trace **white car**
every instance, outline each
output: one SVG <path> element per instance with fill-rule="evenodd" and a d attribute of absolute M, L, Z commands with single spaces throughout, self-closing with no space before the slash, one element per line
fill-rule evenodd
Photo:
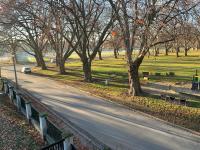
<path fill-rule="evenodd" d="M 21 71 L 21 72 L 26 74 L 31 73 L 31 68 L 29 67 L 23 67 Z"/>

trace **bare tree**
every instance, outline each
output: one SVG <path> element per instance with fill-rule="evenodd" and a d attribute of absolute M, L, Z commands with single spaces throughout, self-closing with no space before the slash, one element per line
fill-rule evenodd
<path fill-rule="evenodd" d="M 116 26 L 116 28 L 115 26 L 112 30 L 111 38 L 110 36 L 109 41 L 110 42 L 113 48 L 114 53 L 114 57 L 117 59 L 119 55 L 119 51 L 122 46 L 123 36 L 121 35 L 120 28 Z"/>
<path fill-rule="evenodd" d="M 45 2 L 48 10 L 48 15 L 45 16 L 45 18 L 41 19 L 41 28 L 46 35 L 50 43 L 51 47 L 52 47 L 56 54 L 56 61 L 59 68 L 59 70 L 60 74 L 64 74 L 66 73 L 65 68 L 65 63 L 67 59 L 73 52 L 76 47 L 74 43 L 76 43 L 74 34 L 71 28 L 71 24 L 69 16 L 66 16 L 65 8 L 63 8 L 62 3 L 58 1 L 50 1 L 46 0 Z"/>
<path fill-rule="evenodd" d="M 174 45 L 170 42 L 166 42 L 165 44 L 164 42 L 165 50 L 165 56 L 168 56 L 169 51 L 173 46 Z"/>
<path fill-rule="evenodd" d="M 20 39 L 21 44 L 19 45 L 24 51 L 33 56 L 36 58 L 37 65 L 42 67 L 40 68 L 45 69 L 46 69 L 46 65 L 43 56 L 43 52 L 45 48 L 47 42 L 45 36 L 43 36 L 42 31 L 37 27 L 36 23 L 37 21 L 35 17 L 36 15 L 34 14 L 40 13 L 41 15 L 41 10 L 40 3 L 37 1 L 26 3 L 28 2 L 2 1 L 1 4 L 1 8 L 2 6 L 5 12 L 6 9 L 6 12 L 2 14 L 1 25 L 4 26 L 12 26 L 13 29 L 14 27 L 15 33 L 15 37 L 16 35 L 19 41 Z M 27 46 L 30 49 L 32 50 L 27 50 Z M 3 19 L 6 18 L 8 19 Z"/>
<path fill-rule="evenodd" d="M 102 53 L 103 49 L 104 48 L 100 47 L 98 52 L 99 60 L 103 60 Z"/>
<path fill-rule="evenodd" d="M 183 36 L 180 36 L 182 43 L 182 44 L 184 48 L 184 55 L 187 56 L 188 56 L 188 51 L 192 48 L 194 47 L 196 41 L 195 32 L 198 31 L 197 28 L 196 29 L 192 23 L 191 21 L 190 23 L 191 14 L 187 13 L 184 16 L 183 14 L 182 24 L 181 22 L 181 27 L 182 31 L 181 29 L 182 34 L 181 35 Z"/>
<path fill-rule="evenodd" d="M 112 13 L 107 7 L 108 3 L 104 1 L 88 0 L 90 1 L 80 0 L 82 1 L 75 0 L 71 0 L 67 2 L 63 0 L 63 4 L 65 7 L 65 9 L 71 14 L 67 14 L 73 19 L 70 20 L 73 20 L 73 31 L 75 35 L 78 40 L 78 48 L 74 51 L 77 53 L 81 60 L 83 65 L 84 79 L 85 81 L 90 82 L 92 81 L 92 75 L 91 68 L 92 62 L 96 56 L 96 55 L 99 51 L 103 43 L 106 39 L 109 34 L 109 30 L 111 27 L 113 22 Z"/>
<path fill-rule="evenodd" d="M 126 51 L 127 63 L 129 68 L 128 72 L 129 76 L 129 93 L 132 95 L 141 95 L 142 91 L 139 78 L 139 68 L 145 56 L 148 52 L 150 48 L 158 44 L 164 43 L 168 41 L 175 40 L 173 39 L 169 39 L 165 41 L 159 41 L 159 35 L 164 28 L 167 28 L 170 21 L 175 19 L 178 16 L 188 11 L 193 7 L 197 5 L 196 3 L 188 2 L 184 2 L 180 0 L 166 0 L 162 1 L 154 0 L 148 0 L 144 1 L 136 0 L 131 1 L 121 0 L 113 1 L 115 0 L 109 0 L 110 3 L 114 11 L 118 21 L 120 27 L 123 34 Z M 135 40 L 139 34 L 140 44 L 139 53 L 133 60 L 132 53 L 135 46 Z M 182 7 L 186 5 L 188 6 L 186 10 Z"/>

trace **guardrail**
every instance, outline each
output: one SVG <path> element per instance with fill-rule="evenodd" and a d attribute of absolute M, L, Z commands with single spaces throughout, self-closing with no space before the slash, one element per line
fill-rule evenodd
<path fill-rule="evenodd" d="M 70 135 L 68 132 L 66 137 L 68 138 L 68 143 L 70 142 L 71 144 L 70 149 L 76 149 L 76 147 L 73 143 L 75 137 L 76 144 L 80 146 L 88 149 L 91 150 L 95 149 L 98 150 L 110 149 L 108 146 L 98 140 L 83 129 L 79 127 L 75 124 L 73 123 L 69 120 L 65 118 L 63 118 L 55 112 L 42 103 L 27 90 L 20 87 L 20 85 L 17 90 L 14 82 L 5 78 L 2 78 L 4 83 L 4 93 L 8 93 L 9 97 L 13 97 L 13 91 L 17 92 L 16 93 L 16 99 L 17 105 L 16 103 L 17 108 L 21 111 L 40 133 L 44 140 L 48 140 L 51 144 L 52 142 L 52 138 L 54 142 L 57 140 L 53 139 L 56 137 L 50 137 L 54 134 L 52 134 L 48 131 L 47 130 L 47 120 L 54 124 L 55 127 L 62 130 L 62 132 L 65 131 L 70 132 Z M 23 109 L 21 107 L 21 99 L 22 97 L 25 101 L 26 112 L 24 113 L 23 113 Z M 74 135 L 71 137 L 72 133 Z M 64 124 L 64 127 L 61 126 Z"/>
<path fill-rule="evenodd" d="M 64 150 L 64 143 L 65 139 L 63 139 L 55 143 L 41 149 L 42 150 Z"/>
<path fill-rule="evenodd" d="M 19 90 L 15 89 L 13 85 L 11 83 L 4 79 L 3 81 L 2 79 L 3 85 L 1 90 L 4 91 L 4 94 L 7 94 L 9 97 L 12 103 L 16 105 L 19 111 L 21 111 L 21 113 L 25 115 L 29 122 L 33 124 L 35 128 L 39 131 L 43 139 L 43 140 L 47 141 L 47 143 L 52 144 L 48 146 L 41 149 L 43 150 L 65 150 L 76 149 L 73 144 L 73 139 L 72 141 L 73 136 L 71 133 L 67 133 L 67 134 L 63 132 L 52 123 L 48 118 L 48 114 L 39 111 L 34 107 L 26 96 L 26 95 L 21 94 Z M 64 135 L 68 135 L 66 136 L 64 138 Z"/>
<path fill-rule="evenodd" d="M 35 121 L 39 123 L 39 112 L 33 107 L 31 107 L 31 116 Z"/>
<path fill-rule="evenodd" d="M 47 134 L 51 137 L 57 141 L 61 139 L 62 139 L 62 132 L 56 127 L 55 126 L 55 125 L 48 120 L 47 121 Z"/>

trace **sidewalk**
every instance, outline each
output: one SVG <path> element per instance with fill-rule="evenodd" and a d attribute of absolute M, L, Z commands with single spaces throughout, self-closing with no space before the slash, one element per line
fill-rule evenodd
<path fill-rule="evenodd" d="M 149 92 L 154 95 L 167 94 L 179 95 L 180 94 L 185 94 L 193 96 L 198 97 L 200 98 L 200 91 L 194 91 L 188 88 L 183 86 L 183 87 L 180 85 L 174 85 L 162 83 L 149 83 L 151 82 L 148 83 L 144 85 L 143 84 L 143 89 L 148 92 Z"/>

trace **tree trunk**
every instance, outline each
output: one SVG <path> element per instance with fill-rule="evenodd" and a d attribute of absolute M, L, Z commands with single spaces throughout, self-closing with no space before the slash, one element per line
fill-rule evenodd
<path fill-rule="evenodd" d="M 116 60 L 118 57 L 118 49 L 116 48 L 114 48 L 114 56 Z"/>
<path fill-rule="evenodd" d="M 179 53 L 180 49 L 178 46 L 176 49 L 176 57 L 179 57 Z"/>
<path fill-rule="evenodd" d="M 36 63 L 37 63 L 37 67 L 41 67 L 41 65 L 38 57 L 36 56 L 38 55 L 35 55 Z"/>
<path fill-rule="evenodd" d="M 188 48 L 185 48 L 185 56 L 188 56 Z"/>
<path fill-rule="evenodd" d="M 159 48 L 155 48 L 155 56 L 158 56 L 159 54 Z"/>
<path fill-rule="evenodd" d="M 197 47 L 197 51 L 200 50 L 200 41 L 198 41 Z"/>
<path fill-rule="evenodd" d="M 84 80 L 84 81 L 88 82 L 92 82 L 91 66 L 91 61 L 88 60 L 88 59 L 84 59 L 86 60 L 83 60 L 82 64 L 83 63 Z"/>
<path fill-rule="evenodd" d="M 167 48 L 165 48 L 165 56 L 168 56 L 169 49 Z"/>
<path fill-rule="evenodd" d="M 42 54 L 43 53 L 37 50 L 36 52 L 35 50 L 35 56 L 38 68 L 39 67 L 41 67 L 42 70 L 46 70 L 47 69 L 46 64 L 44 60 L 44 58 Z"/>
<path fill-rule="evenodd" d="M 159 54 L 159 48 L 155 48 L 155 56 L 158 56 Z"/>
<path fill-rule="evenodd" d="M 47 68 L 44 60 L 42 56 L 40 59 L 41 67 L 42 70 L 46 70 Z"/>
<path fill-rule="evenodd" d="M 61 59 L 59 61 L 59 70 L 60 74 L 63 74 L 61 75 L 66 74 L 65 67 L 65 61 Z"/>
<path fill-rule="evenodd" d="M 99 60 L 103 60 L 102 55 L 102 51 L 100 49 L 98 52 Z"/>
<path fill-rule="evenodd" d="M 59 64 L 59 57 L 57 53 L 56 55 L 56 65 L 58 68 Z"/>
<path fill-rule="evenodd" d="M 66 74 L 65 69 L 65 63 L 61 63 L 59 66 L 59 70 L 60 74 Z"/>
<path fill-rule="evenodd" d="M 135 61 L 130 64 L 129 65 L 129 72 L 128 70 L 129 78 L 129 94 L 134 96 L 138 96 L 142 94 L 141 84 L 140 83 L 139 72 L 139 68 L 144 58 L 143 56 L 139 57 L 135 60 Z"/>

